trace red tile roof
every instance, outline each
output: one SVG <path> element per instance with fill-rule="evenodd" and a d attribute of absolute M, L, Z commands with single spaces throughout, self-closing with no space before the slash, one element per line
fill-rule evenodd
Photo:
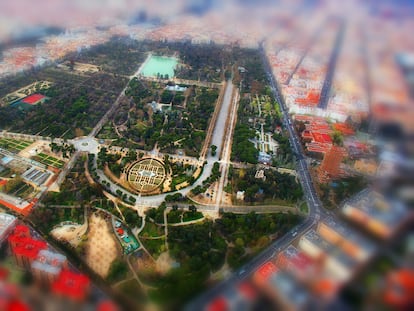
<path fill-rule="evenodd" d="M 273 274 L 278 271 L 278 268 L 271 262 L 267 262 L 261 266 L 255 273 L 254 275 L 255 279 L 256 279 L 260 281 L 265 281 Z"/>
<path fill-rule="evenodd" d="M 13 249 L 14 254 L 18 255 L 23 256 L 30 259 L 35 259 L 37 256 L 40 250 L 45 249 L 47 248 L 47 244 L 46 242 L 30 238 L 31 237 L 20 237 L 18 242 L 14 248 Z"/>
<path fill-rule="evenodd" d="M 224 297 L 220 296 L 214 300 L 207 306 L 206 311 L 223 311 L 228 310 L 228 307 L 227 302 Z"/>
<path fill-rule="evenodd" d="M 334 123 L 333 126 L 334 129 L 341 132 L 342 134 L 347 135 L 353 135 L 355 132 L 350 126 L 345 123 Z"/>
<path fill-rule="evenodd" d="M 244 282 L 238 285 L 238 289 L 242 294 L 245 297 L 251 300 L 252 298 L 253 300 L 256 296 L 256 293 L 252 286 L 248 283 L 246 282 Z"/>
<path fill-rule="evenodd" d="M 119 309 L 113 302 L 109 300 L 105 300 L 105 301 L 100 302 L 98 306 L 97 307 L 96 311 L 119 311 Z"/>
<path fill-rule="evenodd" d="M 316 132 L 312 132 L 312 135 L 315 142 L 324 143 L 324 144 L 328 144 L 332 143 L 332 139 L 330 135 L 323 133 Z"/>
<path fill-rule="evenodd" d="M 20 301 L 16 299 L 15 299 L 11 301 L 10 301 L 6 308 L 7 311 L 27 311 L 31 310 L 27 305 Z"/>
<path fill-rule="evenodd" d="M 394 306 L 398 308 L 402 308 L 409 305 L 412 306 L 414 305 L 414 295 L 413 297 L 414 289 L 414 270 L 406 269 L 400 269 L 402 270 L 391 272 L 387 277 L 387 284 L 384 296 L 385 301 L 389 304 Z"/>
<path fill-rule="evenodd" d="M 77 301 L 83 301 L 87 297 L 89 290 L 90 282 L 89 278 L 82 274 L 77 273 L 67 270 L 62 270 L 57 280 L 52 286 L 52 291 L 56 294 L 62 295 Z"/>

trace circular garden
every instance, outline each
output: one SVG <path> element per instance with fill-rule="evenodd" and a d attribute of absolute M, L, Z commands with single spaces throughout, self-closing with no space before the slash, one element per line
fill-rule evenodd
<path fill-rule="evenodd" d="M 161 161 L 151 158 L 147 158 L 138 161 L 131 165 L 127 173 L 127 180 L 131 187 L 137 191 L 141 193 L 148 193 L 154 191 L 161 186 L 164 181 L 166 177 L 166 172 L 163 164 Z"/>

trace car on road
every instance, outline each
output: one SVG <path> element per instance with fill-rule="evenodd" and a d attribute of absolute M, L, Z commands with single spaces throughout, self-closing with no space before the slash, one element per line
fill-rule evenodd
<path fill-rule="evenodd" d="M 246 271 L 247 270 L 243 269 L 239 271 L 238 274 L 239 277 L 243 276 L 246 272 Z"/>

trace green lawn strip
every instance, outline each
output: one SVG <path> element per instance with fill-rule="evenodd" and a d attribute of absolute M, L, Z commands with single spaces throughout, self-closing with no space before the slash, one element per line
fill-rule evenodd
<path fill-rule="evenodd" d="M 203 218 L 203 214 L 200 212 L 184 212 L 183 217 L 183 222 L 191 221 Z"/>

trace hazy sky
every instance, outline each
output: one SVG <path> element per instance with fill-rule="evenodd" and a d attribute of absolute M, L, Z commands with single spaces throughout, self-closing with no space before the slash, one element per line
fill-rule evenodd
<path fill-rule="evenodd" d="M 111 25 L 127 22 L 140 11 L 144 9 L 149 17 L 158 17 L 164 20 L 179 18 L 190 11 L 198 15 L 204 9 L 212 9 L 224 15 L 233 14 L 240 14 L 244 19 L 245 14 L 239 10 L 244 5 L 250 19 L 260 18 L 255 12 L 254 8 L 261 5 L 267 10 L 271 10 L 271 3 L 276 10 L 282 5 L 297 6 L 304 6 L 304 3 L 321 3 L 330 4 L 334 1 L 345 1 L 343 0 L 1 0 L 0 5 L 0 41 L 24 34 L 36 26 L 56 26 L 65 28 Z M 375 0 L 375 3 L 384 2 L 389 0 Z M 347 2 L 358 2 L 358 0 L 344 0 Z M 341 6 L 329 6 L 337 8 Z"/>

